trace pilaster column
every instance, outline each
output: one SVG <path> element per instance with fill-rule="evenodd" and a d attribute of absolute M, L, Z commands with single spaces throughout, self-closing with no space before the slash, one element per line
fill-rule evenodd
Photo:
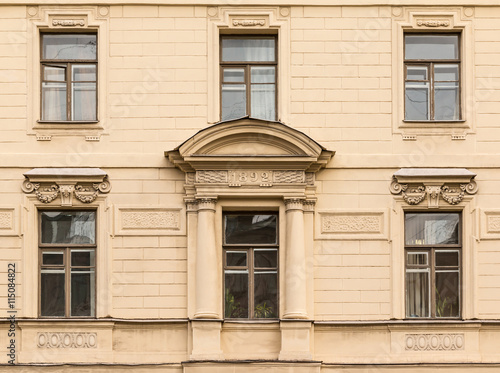
<path fill-rule="evenodd" d="M 306 275 L 306 261 L 304 231 L 304 222 L 303 199 L 299 198 L 284 198 L 286 210 L 286 241 L 285 254 L 286 258 L 285 279 L 285 309 L 283 318 L 288 319 L 307 319 L 307 298 Z"/>
<path fill-rule="evenodd" d="M 217 265 L 217 255 L 215 233 L 215 212 L 216 198 L 197 198 L 198 206 L 197 237 L 196 246 L 196 263 L 195 286 L 196 290 L 195 313 L 194 318 L 213 319 L 221 318 L 218 311 L 219 307 L 220 294 L 218 294 L 219 288 L 217 281 L 218 270 Z"/>

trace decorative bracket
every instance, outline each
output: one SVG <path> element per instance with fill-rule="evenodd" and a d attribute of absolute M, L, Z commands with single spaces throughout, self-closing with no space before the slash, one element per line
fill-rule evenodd
<path fill-rule="evenodd" d="M 83 203 L 93 203 L 100 193 L 106 194 L 112 189 L 106 173 L 98 168 L 36 168 L 24 174 L 25 179 L 22 185 L 23 192 L 28 194 L 34 192 L 37 198 L 40 202 L 48 204 L 55 200 L 57 197 L 61 197 L 61 206 L 73 206 L 73 196 Z"/>
<path fill-rule="evenodd" d="M 405 202 L 411 205 L 417 205 L 428 196 L 428 208 L 439 208 L 440 195 L 445 202 L 451 205 L 459 204 L 467 194 L 472 195 L 476 193 L 478 189 L 476 182 L 472 179 L 477 175 L 465 169 L 402 169 L 394 174 L 390 189 L 391 193 L 395 195 L 401 194 Z"/>

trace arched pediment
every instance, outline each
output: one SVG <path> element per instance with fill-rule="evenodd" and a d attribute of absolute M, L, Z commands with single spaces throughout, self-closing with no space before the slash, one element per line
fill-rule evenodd
<path fill-rule="evenodd" d="M 278 122 L 272 122 L 249 118 L 244 118 L 236 120 L 218 123 L 200 131 L 186 141 L 177 148 L 164 154 L 178 167 L 187 172 L 199 169 L 226 169 L 236 161 L 240 167 L 248 168 L 259 165 L 273 168 L 280 167 L 315 171 L 326 165 L 335 152 L 327 150 L 304 133 Z"/>

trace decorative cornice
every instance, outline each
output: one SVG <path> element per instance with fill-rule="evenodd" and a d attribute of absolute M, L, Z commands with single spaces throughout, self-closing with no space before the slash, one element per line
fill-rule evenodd
<path fill-rule="evenodd" d="M 24 174 L 25 178 L 21 188 L 25 194 L 29 194 L 34 192 L 37 198 L 40 202 L 48 204 L 55 200 L 57 197 L 61 197 L 61 206 L 72 206 L 73 202 L 73 196 L 83 203 L 93 203 L 100 193 L 105 194 L 111 190 L 111 186 L 108 180 L 106 173 L 99 169 L 80 169 L 62 168 L 52 169 L 48 168 L 44 169 L 34 169 Z"/>

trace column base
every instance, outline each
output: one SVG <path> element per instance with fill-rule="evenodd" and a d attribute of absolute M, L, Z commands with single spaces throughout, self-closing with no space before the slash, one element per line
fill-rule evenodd
<path fill-rule="evenodd" d="M 282 320 L 280 325 L 281 333 L 281 350 L 279 356 L 279 360 L 312 360 L 313 358 L 310 348 L 310 344 L 312 321 L 288 321 Z"/>
<path fill-rule="evenodd" d="M 223 360 L 224 356 L 220 347 L 221 321 L 203 321 L 191 320 L 192 338 L 192 351 L 190 356 L 190 360 Z"/>
<path fill-rule="evenodd" d="M 217 313 L 206 311 L 199 311 L 194 314 L 194 319 L 220 319 L 220 315 Z"/>

